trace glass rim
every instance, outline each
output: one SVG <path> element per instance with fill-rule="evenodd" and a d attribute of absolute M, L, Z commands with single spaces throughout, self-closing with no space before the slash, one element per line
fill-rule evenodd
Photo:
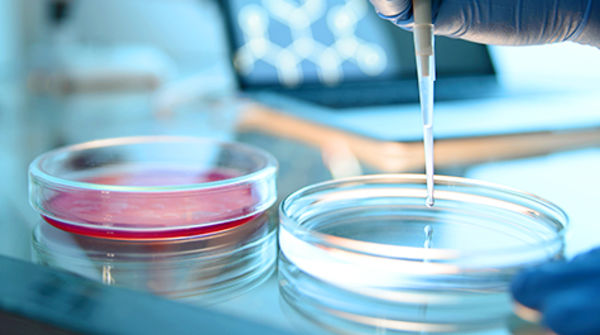
<path fill-rule="evenodd" d="M 32 183 L 38 183 L 43 185 L 75 190 L 85 190 L 138 193 L 158 193 L 200 191 L 242 184 L 248 182 L 265 178 L 276 173 L 278 166 L 276 159 L 267 151 L 235 141 L 226 141 L 209 138 L 186 136 L 154 135 L 156 136 L 139 136 L 99 139 L 66 146 L 48 151 L 37 156 L 29 165 L 29 177 Z M 264 166 L 253 172 L 239 176 L 208 182 L 172 185 L 150 186 L 133 186 L 100 184 L 73 180 L 52 175 L 42 168 L 42 164 L 47 160 L 62 154 L 81 152 L 86 150 L 136 144 L 169 143 L 188 143 L 209 144 L 221 147 L 229 146 L 253 156 L 261 157 L 264 161 Z"/>
<path fill-rule="evenodd" d="M 403 246 L 374 242 L 370 242 L 318 232 L 301 224 L 291 216 L 288 210 L 292 203 L 317 190 L 334 190 L 336 186 L 348 183 L 361 183 L 368 184 L 380 181 L 394 179 L 400 184 L 414 182 L 426 184 L 426 178 L 425 174 L 396 173 L 398 174 L 377 174 L 343 178 L 318 183 L 306 186 L 290 194 L 281 201 L 279 208 L 281 229 L 294 236 L 298 236 L 310 243 L 318 243 L 333 249 L 343 250 L 352 253 L 364 254 L 375 257 L 403 259 L 409 261 L 416 260 L 421 261 L 424 257 L 433 262 L 439 262 L 483 256 L 502 252 L 503 253 L 515 254 L 550 246 L 562 240 L 569 225 L 568 215 L 557 205 L 539 196 L 513 188 L 490 182 L 461 177 L 437 175 L 434 176 L 436 184 L 455 185 L 477 187 L 532 201 L 550 211 L 560 227 L 554 230 L 553 236 L 542 241 L 515 247 L 479 249 L 470 251 L 461 251 L 452 249 L 436 248 L 427 249 L 422 247 Z M 291 228 L 291 232 L 284 228 Z"/>
<path fill-rule="evenodd" d="M 136 257 L 139 261 L 150 260 L 157 256 L 166 258 L 187 257 L 191 255 L 198 255 L 199 248 L 195 245 L 202 245 L 214 240 L 231 238 L 234 234 L 244 234 L 243 230 L 248 228 L 248 223 L 212 233 L 199 235 L 183 236 L 177 238 L 163 239 L 108 239 L 85 235 L 77 236 L 87 242 L 92 242 L 100 245 L 92 248 L 86 247 L 86 253 L 93 257 L 105 257 L 108 250 L 112 254 L 122 254 L 131 257 Z M 67 254 L 66 251 L 77 250 L 70 245 L 62 243 L 61 238 L 68 237 L 71 233 L 60 229 L 41 219 L 33 229 L 32 234 L 32 246 L 37 252 L 52 256 L 58 254 L 65 259 L 80 259 L 80 254 Z M 203 254 L 196 258 L 208 258 L 218 256 L 224 256 L 262 244 L 276 232 L 276 227 L 269 213 L 265 213 L 260 217 L 255 219 L 250 225 L 255 225 L 250 229 L 259 230 L 256 226 L 267 227 L 264 235 L 254 235 L 257 231 L 246 232 L 246 236 L 251 238 L 240 246 L 236 243 L 222 244 L 215 246 L 204 247 Z M 140 249 L 156 247 L 158 251 L 153 250 L 150 254 Z M 49 228 L 51 235 L 45 235 L 43 231 L 47 233 Z M 167 249 L 172 247 L 173 250 L 164 251 L 160 249 Z M 135 250 L 129 252 L 127 248 Z M 56 234 L 62 235 L 56 238 Z M 215 250 L 221 252 L 215 254 Z"/>

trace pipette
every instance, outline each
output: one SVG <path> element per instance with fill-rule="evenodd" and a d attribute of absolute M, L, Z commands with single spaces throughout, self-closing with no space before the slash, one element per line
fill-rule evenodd
<path fill-rule="evenodd" d="M 434 167 L 433 144 L 433 101 L 435 72 L 434 41 L 431 4 L 431 0 L 413 0 L 413 11 L 414 21 L 413 34 L 418 78 L 419 94 L 423 124 L 423 128 L 425 159 L 425 166 L 427 186 L 427 191 L 426 206 L 431 207 L 434 203 Z"/>

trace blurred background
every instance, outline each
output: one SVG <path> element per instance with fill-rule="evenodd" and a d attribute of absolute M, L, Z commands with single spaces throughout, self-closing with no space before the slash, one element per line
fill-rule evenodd
<path fill-rule="evenodd" d="M 0 169 L 5 177 L 0 193 L 0 253 L 28 259 L 30 232 L 37 219 L 27 202 L 27 166 L 35 156 L 54 147 L 100 138 L 131 135 L 164 134 L 204 136 L 243 141 L 265 148 L 275 154 L 281 165 L 279 191 L 282 196 L 306 184 L 331 178 L 374 172 L 421 172 L 422 151 L 413 138 L 402 161 L 374 158 L 360 152 L 394 152 L 403 140 L 375 139 L 311 118 L 307 124 L 297 114 L 275 113 L 276 109 L 287 109 L 285 104 L 264 105 L 240 84 L 240 74 L 249 74 L 247 59 L 232 57 L 231 19 L 217 0 L 0 0 Z M 472 156 L 473 152 L 483 153 L 494 149 L 454 144 L 441 154 L 440 173 L 468 176 L 495 181 L 547 196 L 567 209 L 575 220 L 588 221 L 593 203 L 576 185 L 600 186 L 596 171 L 600 171 L 597 128 L 584 128 L 582 138 L 568 132 L 568 137 L 542 139 L 567 153 L 554 153 L 552 146 L 511 155 L 527 138 L 512 138 L 509 146 L 500 145 L 507 154 Z M 586 101 L 596 101 L 591 105 L 572 104 L 584 98 L 564 98 L 558 108 L 563 116 L 573 112 L 567 108 L 591 110 L 599 116 L 600 99 L 594 97 L 600 87 L 600 52 L 594 48 L 569 43 L 548 46 L 488 48 L 496 83 L 510 92 L 535 92 L 534 98 L 526 97 L 524 101 L 540 103 L 561 93 L 585 92 Z M 358 69 L 368 75 L 381 74 L 382 49 L 375 44 L 357 58 Z M 573 253 L 599 242 L 585 237 L 600 229 L 587 226 L 572 229 L 579 242 L 572 247 Z M 297 85 L 298 73 L 309 79 L 311 71 L 302 65 L 300 70 L 276 74 L 284 90 Z M 345 78 L 331 71 L 314 72 L 328 88 Z M 410 112 L 411 119 L 419 118 L 417 101 L 406 99 L 397 109 Z M 261 30 L 260 11 L 245 17 L 253 23 L 244 34 L 248 36 Z M 372 11 L 366 0 L 344 2 L 352 5 L 355 11 Z M 482 108 L 478 104 L 463 103 L 452 108 L 463 110 Z M 312 104 L 298 104 L 289 109 L 306 109 L 316 113 Z M 322 119 L 331 119 L 342 113 L 329 110 Z M 331 16 L 341 18 L 333 24 L 344 28 L 344 16 Z M 336 58 L 325 53 L 321 61 L 326 63 Z M 443 157 L 463 157 L 464 152 L 471 152 L 468 158 L 452 159 Z M 262 50 L 259 42 L 252 56 Z M 302 22 L 289 25 L 303 27 Z"/>

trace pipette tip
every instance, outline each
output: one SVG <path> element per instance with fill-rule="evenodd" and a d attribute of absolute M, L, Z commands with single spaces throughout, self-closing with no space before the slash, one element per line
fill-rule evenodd
<path fill-rule="evenodd" d="M 433 196 L 427 196 L 425 204 L 426 204 L 426 206 L 430 208 L 434 206 L 434 201 L 435 203 Z"/>

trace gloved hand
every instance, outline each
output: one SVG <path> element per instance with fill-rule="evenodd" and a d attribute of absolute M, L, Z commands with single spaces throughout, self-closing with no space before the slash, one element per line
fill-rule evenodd
<path fill-rule="evenodd" d="M 600 247 L 589 252 L 580 255 L 568 262 L 556 262 L 548 263 L 539 267 L 526 270 L 515 276 L 513 280 L 511 289 L 514 297 L 517 301 L 526 306 L 540 311 L 543 317 L 542 322 L 556 333 L 562 335 L 575 335 L 600 334 Z"/>
<path fill-rule="evenodd" d="M 432 13 L 435 34 L 468 40 L 481 43 L 507 45 L 525 45 L 567 41 L 571 41 L 600 47 L 600 0 L 432 0 Z M 412 8 L 412 0 L 370 0 L 381 16 L 406 29 L 410 29 L 413 23 Z"/>

